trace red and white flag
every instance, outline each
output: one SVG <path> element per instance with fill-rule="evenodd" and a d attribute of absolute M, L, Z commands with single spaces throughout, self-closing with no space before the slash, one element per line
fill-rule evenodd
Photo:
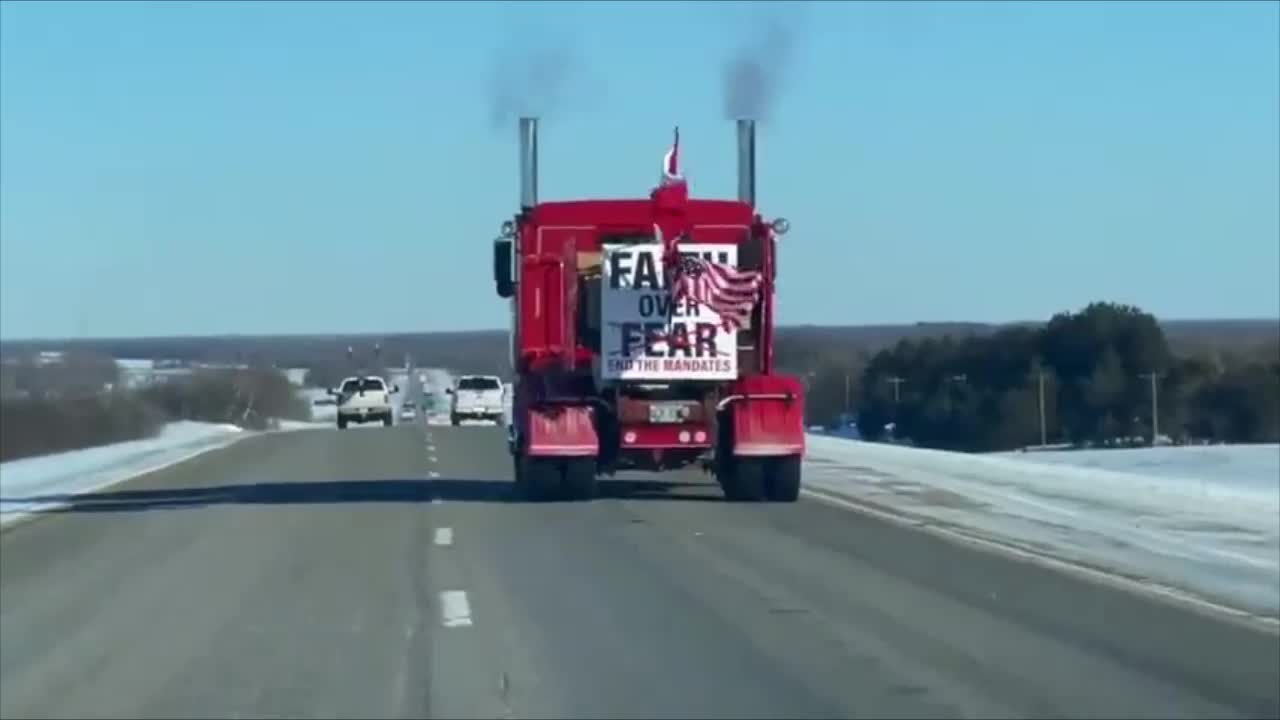
<path fill-rule="evenodd" d="M 723 327 L 727 330 L 737 330 L 749 326 L 751 312 L 759 297 L 762 283 L 761 272 L 746 271 L 693 256 L 680 257 L 678 246 L 681 235 L 677 232 L 664 232 L 660 224 L 655 224 L 655 233 L 663 249 L 663 264 L 671 274 L 672 309 L 681 300 L 688 299 L 707 307 L 720 316 Z M 672 145 L 663 158 L 663 185 L 673 185 L 683 183 L 678 164 L 679 135 L 677 126 Z"/>
<path fill-rule="evenodd" d="M 678 168 L 679 133 L 677 127 L 674 131 L 674 139 L 671 147 L 664 156 L 663 163 L 663 173 L 664 181 L 668 183 L 677 182 L 683 180 Z"/>
<path fill-rule="evenodd" d="M 674 300 L 690 299 L 707 307 L 720 316 L 722 325 L 727 330 L 738 330 L 748 327 L 752 310 L 759 297 L 762 278 L 761 273 L 742 270 L 694 256 L 684 256 L 677 265 L 672 280 L 672 295 Z"/>

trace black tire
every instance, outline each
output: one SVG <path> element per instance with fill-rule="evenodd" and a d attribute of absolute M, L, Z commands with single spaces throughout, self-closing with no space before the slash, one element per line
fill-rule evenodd
<path fill-rule="evenodd" d="M 513 454 L 512 458 L 513 476 L 513 493 L 514 499 L 520 500 L 527 499 L 529 495 L 527 480 L 527 475 L 525 471 L 526 464 L 523 457 L 518 455 Z"/>
<path fill-rule="evenodd" d="M 720 483 L 727 499 L 733 502 L 761 502 L 767 498 L 765 464 L 762 459 L 751 457 L 734 457 L 726 463 L 727 471 L 720 477 Z"/>
<path fill-rule="evenodd" d="M 767 484 L 768 500 L 772 502 L 793 503 L 798 500 L 801 486 L 802 466 L 801 458 L 797 456 L 783 456 L 769 459 L 767 466 Z"/>
<path fill-rule="evenodd" d="M 593 500 L 596 496 L 597 490 L 596 465 L 594 458 L 572 458 L 564 462 L 563 471 L 564 475 L 563 480 L 565 492 L 571 499 L 580 500 Z"/>
<path fill-rule="evenodd" d="M 383 424 L 385 427 L 389 427 L 393 425 L 393 417 L 391 413 L 387 413 L 383 419 Z"/>
<path fill-rule="evenodd" d="M 450 419 L 453 426 L 460 426 L 460 418 L 456 415 L 451 415 Z"/>
<path fill-rule="evenodd" d="M 517 458 L 517 483 L 518 489 L 525 500 L 533 502 L 544 502 L 557 499 L 561 489 L 561 469 L 558 463 L 550 459 L 524 456 Z"/>
<path fill-rule="evenodd" d="M 347 428 L 347 422 L 345 418 L 339 416 L 337 420 L 337 425 L 338 429 L 343 430 Z"/>

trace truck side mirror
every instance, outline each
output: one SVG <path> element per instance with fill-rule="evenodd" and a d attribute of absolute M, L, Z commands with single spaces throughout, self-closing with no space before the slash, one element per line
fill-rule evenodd
<path fill-rule="evenodd" d="M 496 291 L 499 297 L 506 299 L 512 297 L 514 293 L 514 286 L 512 268 L 512 240 L 507 238 L 501 238 L 494 241 L 493 256 L 493 273 Z"/>

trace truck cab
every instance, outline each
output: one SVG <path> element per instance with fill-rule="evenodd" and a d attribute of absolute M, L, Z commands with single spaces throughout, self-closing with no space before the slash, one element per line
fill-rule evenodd
<path fill-rule="evenodd" d="M 622 469 L 669 470 L 704 461 L 732 499 L 795 501 L 799 487 L 799 462 L 804 449 L 803 386 L 797 378 L 774 372 L 772 350 L 777 238 L 789 229 L 785 220 L 766 221 L 754 208 L 754 122 L 739 121 L 739 196 L 736 200 L 691 198 L 682 178 L 674 182 L 664 167 L 664 181 L 645 198 L 538 201 L 536 187 L 536 121 L 521 120 L 521 212 L 505 223 L 493 249 L 495 294 L 511 303 L 510 362 L 516 374 L 509 441 L 516 465 L 516 482 L 539 494 L 534 486 L 557 486 L 579 496 L 593 494 L 595 477 Z M 732 276 L 751 276 L 759 291 L 732 324 L 707 302 L 675 301 L 664 249 L 673 238 L 680 257 L 703 258 Z"/>

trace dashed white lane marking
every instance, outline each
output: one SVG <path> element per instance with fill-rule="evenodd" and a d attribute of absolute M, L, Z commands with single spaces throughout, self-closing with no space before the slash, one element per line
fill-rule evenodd
<path fill-rule="evenodd" d="M 438 459 L 436 455 L 432 454 L 428 458 L 430 462 L 438 462 Z"/>
<path fill-rule="evenodd" d="M 436 448 L 433 444 L 429 444 L 425 447 L 429 453 L 433 453 L 436 452 Z"/>
<path fill-rule="evenodd" d="M 429 471 L 429 478 L 438 478 L 440 477 L 440 473 L 435 471 Z"/>
<path fill-rule="evenodd" d="M 443 626 L 451 628 L 456 627 L 467 627 L 472 626 L 471 613 L 466 592 L 457 590 L 440 592 L 442 619 Z"/>
<path fill-rule="evenodd" d="M 431 499 L 431 504 L 442 504 L 443 500 L 439 497 L 435 497 Z"/>
<path fill-rule="evenodd" d="M 445 527 L 435 529 L 434 540 L 434 544 L 438 546 L 448 546 L 452 544 L 453 540 L 453 533 L 451 528 Z"/>

